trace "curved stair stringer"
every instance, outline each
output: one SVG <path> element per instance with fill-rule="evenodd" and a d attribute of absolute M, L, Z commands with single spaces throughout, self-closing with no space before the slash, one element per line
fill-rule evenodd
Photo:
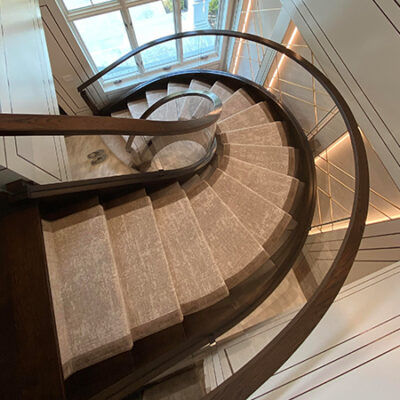
<path fill-rule="evenodd" d="M 305 241 L 314 209 L 314 173 L 313 158 L 306 139 L 296 121 L 287 109 L 277 103 L 273 103 L 273 112 L 286 122 L 290 129 L 292 145 L 301 149 L 307 162 L 301 164 L 299 177 L 308 184 L 308 190 L 303 191 L 302 210 L 308 209 L 309 213 L 302 212 L 298 218 L 298 225 L 271 258 L 277 268 L 271 271 L 270 263 L 260 268 L 258 272 L 230 291 L 230 296 L 206 309 L 185 317 L 182 327 L 176 326 L 136 342 L 132 353 L 125 353 L 76 373 L 65 382 L 69 398 L 121 398 L 133 392 L 158 375 L 236 325 L 268 297 L 284 278 L 295 261 Z M 273 96 L 263 88 L 245 79 L 233 77 L 229 74 L 217 72 L 217 78 L 245 85 L 257 101 L 273 100 Z M 151 360 L 140 363 L 138 358 L 151 348 L 152 354 Z M 123 369 L 114 376 L 105 376 L 104 371 L 109 371 L 117 365 Z M 156 349 L 151 346 L 152 340 L 165 342 L 164 349 Z M 222 144 L 219 137 L 218 155 L 222 155 Z M 207 71 L 205 76 L 210 78 L 213 74 Z M 218 159 L 214 158 L 212 164 L 218 165 Z M 204 71 L 198 71 L 196 75 L 201 75 Z M 100 383 L 98 376 L 104 376 Z"/>

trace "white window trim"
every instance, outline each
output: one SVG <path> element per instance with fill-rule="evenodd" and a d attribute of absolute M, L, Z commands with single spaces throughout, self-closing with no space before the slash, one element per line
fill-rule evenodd
<path fill-rule="evenodd" d="M 64 16 L 73 34 L 92 69 L 94 74 L 98 72 L 96 65 L 76 27 L 74 21 L 81 19 L 114 11 L 120 11 L 132 49 L 138 47 L 137 41 L 133 25 L 128 9 L 133 6 L 154 2 L 156 0 L 112 0 L 106 3 L 94 5 L 70 11 L 66 7 L 62 0 L 57 0 L 58 5 Z M 127 87 L 138 81 L 158 74 L 167 70 L 173 70 L 175 66 L 179 68 L 184 66 L 193 65 L 203 68 L 209 68 L 216 65 L 222 59 L 227 47 L 227 41 L 220 37 L 216 41 L 216 51 L 207 53 L 207 60 L 203 63 L 198 62 L 199 58 L 186 60 L 183 59 L 182 40 L 176 40 L 177 56 L 177 62 L 173 64 L 169 68 L 164 65 L 160 67 L 145 71 L 140 53 L 134 57 L 138 68 L 137 73 L 106 80 L 101 80 L 100 83 L 105 93 L 107 93 Z M 232 11 L 237 1 L 221 0 L 225 12 L 219 13 L 217 26 L 226 29 L 229 21 L 232 19 L 227 17 L 232 15 Z M 182 27 L 180 15 L 180 0 L 173 0 L 175 32 L 182 31 Z"/>

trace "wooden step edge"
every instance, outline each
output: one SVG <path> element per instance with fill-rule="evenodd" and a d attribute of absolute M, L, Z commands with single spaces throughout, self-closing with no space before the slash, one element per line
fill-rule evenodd
<path fill-rule="evenodd" d="M 268 118 L 271 122 L 275 121 L 275 119 L 272 114 L 269 106 L 267 102 L 265 101 L 260 104 L 261 103 L 258 103 Z"/>
<path fill-rule="evenodd" d="M 293 178 L 290 186 L 287 198 L 284 204 L 283 203 L 283 207 L 289 214 L 293 214 L 296 210 L 299 205 L 305 187 L 304 183 L 299 180 L 291 175 L 286 175 Z"/>

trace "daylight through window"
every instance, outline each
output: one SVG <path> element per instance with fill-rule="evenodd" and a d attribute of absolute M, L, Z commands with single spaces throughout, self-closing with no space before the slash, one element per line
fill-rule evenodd
<path fill-rule="evenodd" d="M 94 68 L 100 71 L 131 50 L 141 45 L 158 38 L 179 32 L 204 29 L 224 29 L 226 16 L 227 0 L 165 0 L 149 1 L 127 0 L 59 0 L 64 13 L 88 58 L 91 62 Z M 107 80 L 112 80 L 169 67 L 173 65 L 208 59 L 210 56 L 219 57 L 220 49 L 220 39 L 210 36 L 201 36 L 171 41 L 146 50 L 125 62 L 106 76 Z"/>

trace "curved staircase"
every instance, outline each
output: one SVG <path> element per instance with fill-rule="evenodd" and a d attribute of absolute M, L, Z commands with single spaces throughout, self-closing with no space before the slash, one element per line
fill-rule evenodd
<path fill-rule="evenodd" d="M 229 291 L 254 274 L 263 266 L 264 272 L 276 268 L 270 257 L 284 242 L 297 224 L 292 215 L 302 184 L 296 177 L 297 150 L 289 146 L 284 123 L 274 120 L 266 102 L 255 102 L 243 88 L 234 91 L 219 81 L 211 85 L 193 79 L 187 88 L 195 90 L 208 90 L 220 97 L 223 107 L 216 129 L 218 133 L 218 155 L 212 165 L 181 184 L 176 182 L 156 191 L 143 189 L 102 202 L 94 198 L 89 206 L 56 219 L 43 221 L 44 234 L 61 356 L 65 378 L 77 371 L 135 347 L 136 341 L 182 322 L 186 316 L 207 308 L 229 295 Z M 166 150 L 173 145 L 174 155 L 192 151 L 196 133 L 180 137 L 165 137 L 147 137 L 156 150 L 149 168 L 153 170 L 157 166 L 182 167 L 182 157 L 171 157 Z M 209 101 L 196 97 L 189 97 L 169 102 L 155 112 L 153 117 L 163 120 L 192 119 L 209 112 Z M 164 90 L 147 90 L 144 99 L 127 103 L 131 116 L 136 118 L 164 96 L 175 90 L 183 91 L 187 86 L 171 81 Z M 127 110 L 122 110 L 116 116 L 127 115 Z M 196 160 L 189 156 L 189 164 Z M 197 137 L 205 134 L 202 130 Z"/>
<path fill-rule="evenodd" d="M 5 266 L 0 271 L 6 289 L 0 292 L 0 300 L 8 345 L 0 359 L 6 381 L 4 398 L 55 399 L 130 399 L 149 382 L 238 324 L 270 296 L 299 259 L 300 252 L 308 239 L 315 203 L 316 181 L 313 156 L 304 130 L 285 102 L 278 101 L 269 91 L 248 79 L 223 71 L 190 70 L 174 72 L 142 82 L 99 111 L 86 89 L 116 67 L 142 51 L 169 41 L 204 35 L 256 43 L 282 54 L 303 71 L 312 75 L 333 101 L 349 132 L 354 159 L 354 200 L 348 227 L 329 269 L 303 307 L 289 323 L 244 366 L 206 395 L 203 400 L 245 399 L 276 372 L 307 337 L 329 308 L 346 279 L 360 244 L 368 208 L 368 166 L 362 138 L 350 109 L 337 89 L 315 66 L 283 45 L 251 34 L 217 29 L 179 33 L 150 42 L 128 53 L 81 85 L 78 90 L 96 116 L 84 117 L 0 114 L 0 131 L 3 136 L 99 135 L 119 160 L 132 168 L 132 174 L 43 185 L 22 181 L 9 186 L 7 195 L 0 195 L 0 259 Z"/>

